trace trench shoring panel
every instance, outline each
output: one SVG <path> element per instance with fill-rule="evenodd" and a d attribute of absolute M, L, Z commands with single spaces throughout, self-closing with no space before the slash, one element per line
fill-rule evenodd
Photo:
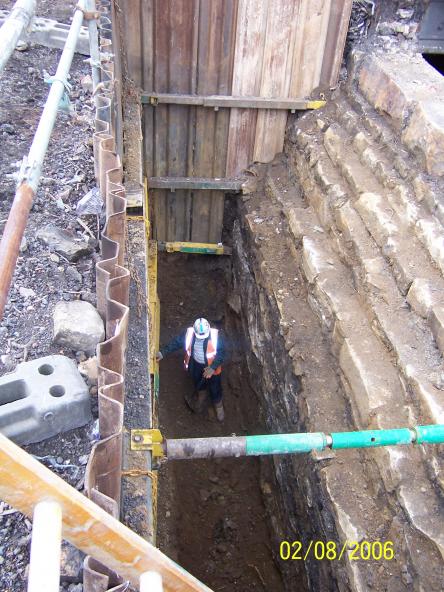
<path fill-rule="evenodd" d="M 129 272 L 124 266 L 126 199 L 122 183 L 123 173 L 120 159 L 116 152 L 115 130 L 117 117 L 116 112 L 114 80 L 114 63 L 109 61 L 102 65 L 101 80 L 101 89 L 97 96 L 97 106 L 94 139 L 94 157 L 95 173 L 106 214 L 106 221 L 101 240 L 101 260 L 96 266 L 97 288 L 97 307 L 106 325 L 106 340 L 98 346 L 99 441 L 94 444 L 87 466 L 85 478 L 85 491 L 88 497 L 115 517 L 119 517 L 121 485 L 125 358 L 127 340 L 129 285 Z M 119 583 L 117 576 L 88 556 L 84 564 L 84 590 L 97 592 Z M 100 39 L 102 52 L 112 52 L 111 23 L 109 16 L 109 2 L 103 0 L 98 4 L 102 14 L 100 21 Z"/>
<path fill-rule="evenodd" d="M 125 11 L 120 12 L 129 75 L 137 88 L 149 93 L 170 93 L 174 94 L 256 96 L 274 98 L 290 97 L 297 98 L 307 97 L 316 89 L 327 89 L 336 84 L 353 0 L 265 0 L 259 3 L 253 0 L 133 0 Z M 143 107 L 144 161 L 146 177 L 233 177 L 240 174 L 254 160 L 268 162 L 282 149 L 287 115 L 286 111 L 226 108 L 217 111 L 204 107 L 165 104 L 154 106 L 149 104 Z M 221 236 L 223 212 L 223 193 L 219 191 L 163 190 L 152 190 L 154 209 L 154 235 L 158 240 L 208 242 L 218 242 Z"/>

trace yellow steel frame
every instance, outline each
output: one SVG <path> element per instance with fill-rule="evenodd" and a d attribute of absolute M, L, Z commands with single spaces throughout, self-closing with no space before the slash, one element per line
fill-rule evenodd
<path fill-rule="evenodd" d="M 149 332 L 148 338 L 149 350 L 149 368 L 151 379 L 152 395 L 151 399 L 152 417 L 153 426 L 156 426 L 158 413 L 157 407 L 159 392 L 159 364 L 155 358 L 160 346 L 160 303 L 157 291 L 157 242 L 150 240 L 149 198 L 147 178 L 144 178 L 144 192 L 143 215 L 145 230 L 146 252 L 146 278 L 147 286 L 146 290 L 147 298 L 148 322 Z M 158 481 L 156 472 L 152 472 L 152 476 L 151 481 L 152 485 L 153 527 L 153 539 L 155 542 L 157 527 L 157 509 Z M 152 459 L 155 457 L 153 449 L 152 451 Z"/>
<path fill-rule="evenodd" d="M 189 253 L 202 254 L 223 255 L 227 255 L 231 254 L 231 248 L 225 247 L 220 243 L 206 243 L 186 242 L 175 241 L 171 242 L 161 242 L 159 246 L 167 252 L 170 253 L 176 252 Z"/>
<path fill-rule="evenodd" d="M 146 571 L 156 571 L 162 576 L 164 589 L 169 592 L 212 592 L 209 588 L 180 567 L 160 551 L 128 528 L 47 468 L 0 433 L 0 498 L 16 509 L 31 517 L 35 506 L 42 500 L 51 500 L 57 502 L 62 509 L 63 519 L 63 537 L 79 549 L 117 573 L 125 580 L 129 580 L 133 586 L 138 588 L 140 575 Z"/>
<path fill-rule="evenodd" d="M 326 105 L 326 101 L 324 100 L 313 100 L 307 102 L 307 109 L 313 109 L 313 110 L 321 108 L 325 106 Z"/>
<path fill-rule="evenodd" d="M 131 432 L 131 450 L 142 451 L 151 451 L 153 456 L 157 458 L 161 458 L 165 456 L 162 444 L 163 442 L 163 437 L 159 429 L 133 429 Z"/>

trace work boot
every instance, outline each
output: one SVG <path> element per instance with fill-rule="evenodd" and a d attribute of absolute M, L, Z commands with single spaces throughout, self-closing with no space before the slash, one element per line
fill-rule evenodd
<path fill-rule="evenodd" d="M 207 391 L 205 390 L 203 391 L 198 391 L 197 395 L 196 406 L 196 413 L 200 413 L 204 410 L 207 398 Z"/>
<path fill-rule="evenodd" d="M 196 413 L 200 413 L 203 411 L 205 404 L 207 395 L 207 391 L 199 391 L 193 393 L 192 395 L 186 394 L 184 397 L 186 403 L 192 412 Z"/>
<path fill-rule="evenodd" d="M 224 403 L 220 402 L 214 405 L 217 419 L 219 422 L 223 422 L 225 416 L 223 404 Z"/>

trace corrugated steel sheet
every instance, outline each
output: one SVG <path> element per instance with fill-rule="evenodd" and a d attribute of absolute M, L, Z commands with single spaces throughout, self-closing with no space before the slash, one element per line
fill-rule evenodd
<path fill-rule="evenodd" d="M 119 157 L 116 153 L 114 106 L 114 85 L 113 62 L 109 61 L 102 69 L 102 79 L 103 87 L 97 98 L 98 105 L 95 124 L 94 149 L 96 179 L 106 208 L 106 224 L 102 234 L 101 245 L 102 259 L 96 267 L 98 310 L 106 324 L 106 340 L 98 346 L 98 386 L 100 439 L 93 447 L 86 470 L 85 489 L 86 495 L 115 517 L 119 518 L 122 456 L 125 354 L 127 341 L 129 285 L 129 272 L 124 266 L 126 202 L 122 180 L 123 172 Z M 88 556 L 84 565 L 84 591 L 89 592 L 102 592 L 117 584 L 116 592 L 121 589 L 118 577 Z M 100 6 L 103 15 L 100 21 L 102 50 L 112 52 L 111 33 L 111 20 L 107 17 L 109 2 L 101 1 Z"/>
<path fill-rule="evenodd" d="M 353 0 L 206 0 L 130 0 L 122 13 L 128 71 L 136 86 L 149 93 L 218 94 L 242 96 L 285 97 L 306 98 L 316 89 L 321 90 L 333 86 L 337 80 Z M 145 170 L 147 177 L 175 176 L 230 177 L 238 174 L 253 161 L 269 162 L 282 149 L 287 113 L 273 110 L 223 109 L 218 112 L 202 107 L 161 104 L 157 106 L 144 105 L 144 136 Z M 155 235 L 160 240 L 218 242 L 221 237 L 223 213 L 223 193 L 214 191 L 178 191 L 153 190 Z"/>

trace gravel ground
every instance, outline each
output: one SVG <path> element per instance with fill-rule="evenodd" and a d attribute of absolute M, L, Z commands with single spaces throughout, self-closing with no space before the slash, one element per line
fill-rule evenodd
<path fill-rule="evenodd" d="M 76 203 L 94 184 L 92 140 L 93 124 L 93 104 L 90 92 L 82 87 L 81 80 L 90 72 L 82 56 L 75 55 L 71 72 L 70 112 L 59 113 L 45 162 L 42 179 L 29 219 L 4 317 L 0 324 L 0 376 L 12 371 L 18 363 L 51 354 L 61 353 L 78 361 L 85 359 L 85 354 L 52 344 L 52 315 L 56 302 L 80 298 L 95 303 L 95 263 L 98 258 L 97 223 L 95 217 L 82 217 L 90 232 L 78 222 L 75 210 Z M 30 45 L 26 51 L 14 53 L 0 79 L 0 234 L 4 227 L 14 195 L 16 174 L 23 156 L 28 152 L 49 88 L 43 79 L 45 72 L 54 75 L 61 51 Z M 18 592 L 26 589 L 31 522 L 0 501 L 0 589 L 5 592 Z M 84 470 L 92 443 L 91 424 L 39 443 L 24 447 L 32 454 L 43 458 L 42 462 L 79 490 L 83 489 Z M 91 254 L 73 263 L 51 250 L 36 237 L 38 230 L 49 223 L 72 232 L 76 237 L 89 242 Z M 77 582 L 81 557 L 65 544 L 62 572 L 68 576 L 60 589 L 78 592 L 83 588 Z M 58 2 L 40 1 L 38 15 L 69 21 L 75 2 Z M 89 380 L 94 419 L 97 417 L 96 386 Z M 0 2 L 0 8 L 9 8 L 14 2 Z"/>

